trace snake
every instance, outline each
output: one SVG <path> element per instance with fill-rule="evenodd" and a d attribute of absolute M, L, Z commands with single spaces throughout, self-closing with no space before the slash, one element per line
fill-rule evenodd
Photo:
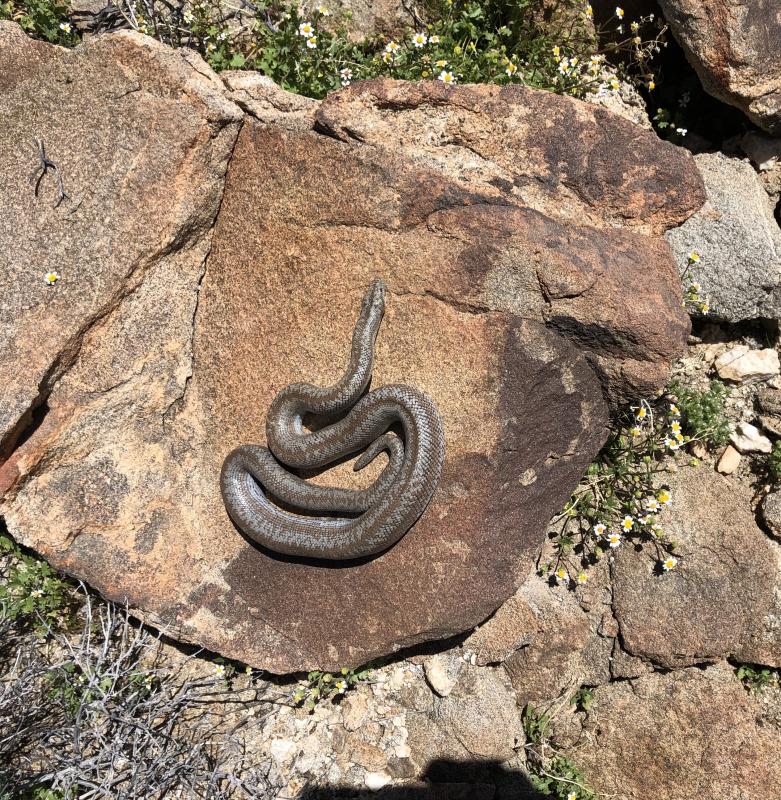
<path fill-rule="evenodd" d="M 323 387 L 308 383 L 293 383 L 280 390 L 271 402 L 266 419 L 266 446 L 247 444 L 238 446 L 225 457 L 220 476 L 221 493 L 228 515 L 247 538 L 271 551 L 289 556 L 337 561 L 375 556 L 397 543 L 423 514 L 438 485 L 445 459 L 445 440 L 442 420 L 434 401 L 422 391 L 404 384 L 388 384 L 367 392 L 372 375 L 375 346 L 385 309 L 385 282 L 375 278 L 366 290 L 353 332 L 349 364 L 343 376 L 331 386 Z M 315 485 L 301 477 L 295 471 L 324 469 L 360 452 L 352 468 L 359 472 L 384 451 L 388 462 L 372 484 L 363 490 Z"/>

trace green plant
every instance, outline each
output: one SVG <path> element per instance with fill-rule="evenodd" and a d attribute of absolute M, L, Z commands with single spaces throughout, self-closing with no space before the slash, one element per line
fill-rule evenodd
<path fill-rule="evenodd" d="M 768 474 L 775 483 L 781 481 L 781 440 L 778 440 L 773 443 L 772 451 L 767 455 L 767 466 Z"/>
<path fill-rule="evenodd" d="M 583 686 L 575 693 L 571 699 L 571 703 L 575 706 L 577 710 L 586 713 L 588 713 L 593 702 L 593 691 L 589 687 Z"/>
<path fill-rule="evenodd" d="M 684 294 L 682 304 L 685 309 L 691 313 L 708 314 L 710 310 L 709 300 L 701 295 L 702 288 L 698 281 L 694 279 L 695 272 L 700 268 L 702 260 L 700 253 L 694 249 L 687 257 L 687 263 L 681 274 L 681 281 Z"/>
<path fill-rule="evenodd" d="M 529 704 L 523 710 L 522 723 L 526 738 L 527 768 L 533 788 L 545 795 L 567 800 L 596 800 L 596 794 L 588 785 L 582 773 L 574 762 L 558 750 L 551 728 L 554 714 L 540 711 Z"/>
<path fill-rule="evenodd" d="M 683 435 L 679 407 L 662 399 L 653 404 L 643 400 L 633 407 L 610 436 L 562 512 L 551 520 L 549 535 L 554 545 L 555 558 L 540 565 L 541 574 L 549 576 L 552 583 L 573 587 L 588 582 L 587 569 L 601 559 L 607 549 L 618 549 L 626 540 L 649 543 L 654 551 L 660 574 L 676 568 L 679 559 L 675 556 L 676 542 L 668 537 L 659 521 L 664 509 L 672 503 L 671 491 L 661 476 L 676 469 L 675 456 L 688 439 Z"/>
<path fill-rule="evenodd" d="M 185 11 L 183 5 L 162 0 L 124 0 L 125 15 L 133 27 L 178 47 L 184 45 L 198 49 L 215 69 L 244 67 L 259 70 L 288 90 L 318 98 L 357 79 L 386 76 L 409 80 L 438 79 L 443 82 L 518 83 L 579 96 L 592 92 L 619 91 L 616 69 L 625 77 L 648 82 L 651 77 L 650 61 L 666 31 L 650 15 L 634 21 L 625 20 L 621 8 L 599 32 L 594 29 L 592 7 L 582 0 L 559 0 L 552 15 L 538 0 L 449 0 L 429 4 L 431 23 L 414 16 L 415 25 L 395 39 L 379 34 L 357 44 L 348 37 L 344 20 L 336 21 L 326 5 L 282 3 L 277 0 L 233 6 L 221 0 L 197 0 Z M 618 56 L 621 67 L 608 67 L 606 55 Z"/>
<path fill-rule="evenodd" d="M 755 692 L 761 692 L 766 688 L 779 685 L 779 671 L 768 667 L 763 667 L 759 665 L 741 664 L 736 667 L 736 674 L 739 680 L 741 680 L 746 688 Z"/>
<path fill-rule="evenodd" d="M 48 42 L 65 46 L 73 46 L 80 40 L 69 20 L 67 3 L 60 0 L 0 0 L 0 20 L 4 19 L 16 21 L 29 35 L 43 39 Z"/>
<path fill-rule="evenodd" d="M 0 616 L 30 626 L 42 635 L 63 624 L 66 618 L 66 613 L 74 603 L 73 584 L 58 573 L 43 560 L 35 555 L 24 550 L 6 534 L 0 534 Z"/>
<path fill-rule="evenodd" d="M 313 671 L 308 673 L 305 685 L 295 691 L 292 698 L 294 703 L 302 705 L 311 711 L 322 701 L 334 701 L 350 689 L 361 683 L 365 683 L 374 669 L 367 666 L 357 670 L 344 668 L 337 674 L 320 671 Z"/>
<path fill-rule="evenodd" d="M 727 387 L 718 380 L 712 380 L 707 391 L 701 391 L 682 385 L 680 381 L 676 380 L 670 383 L 669 392 L 674 397 L 681 412 L 683 430 L 689 438 L 713 446 L 722 446 L 728 443 L 731 433 L 731 426 L 725 414 L 725 401 L 728 395 Z"/>

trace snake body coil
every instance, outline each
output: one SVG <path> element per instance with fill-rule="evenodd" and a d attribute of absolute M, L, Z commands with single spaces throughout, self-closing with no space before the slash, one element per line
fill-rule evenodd
<path fill-rule="evenodd" d="M 289 555 L 333 560 L 352 559 L 378 554 L 399 540 L 423 513 L 437 486 L 444 459 L 444 435 L 440 416 L 432 400 L 420 390 L 404 385 L 386 385 L 362 396 L 371 378 L 375 343 L 384 311 L 384 282 L 375 279 L 365 295 L 353 335 L 350 364 L 344 376 L 335 384 L 325 388 L 306 383 L 291 384 L 280 391 L 270 405 L 266 426 L 267 447 L 242 444 L 225 458 L 221 474 L 221 492 L 229 515 L 245 535 L 268 549 Z M 315 486 L 286 470 L 321 468 L 363 450 L 353 469 L 360 470 L 385 450 L 389 463 L 371 486 L 362 490 Z M 310 432 L 303 425 L 304 416 L 342 415 L 339 420 Z M 269 497 L 294 510 L 319 513 L 325 516 L 306 516 L 283 509 Z M 401 428 L 402 439 L 388 429 L 395 424 Z"/>

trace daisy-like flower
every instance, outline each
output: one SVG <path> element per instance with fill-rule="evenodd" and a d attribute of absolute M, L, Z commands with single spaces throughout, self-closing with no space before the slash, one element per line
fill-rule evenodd
<path fill-rule="evenodd" d="M 683 444 L 685 442 L 685 438 L 681 432 L 678 432 L 674 434 L 675 441 L 676 440 L 679 444 Z"/>
<path fill-rule="evenodd" d="M 709 304 L 707 301 L 703 301 L 703 302 L 699 304 L 698 309 L 701 313 L 706 314 L 709 312 L 710 308 Z"/>
<path fill-rule="evenodd" d="M 308 38 L 314 36 L 314 29 L 313 25 L 309 22 L 304 22 L 300 23 L 298 33 L 302 36 Z"/>
<path fill-rule="evenodd" d="M 631 30 L 636 33 L 639 29 L 640 25 L 637 21 L 633 21 L 630 26 Z"/>
<path fill-rule="evenodd" d="M 588 580 L 588 575 L 587 577 L 586 573 L 582 571 L 578 573 L 576 580 L 577 584 L 582 585 L 586 584 Z"/>
<path fill-rule="evenodd" d="M 618 91 L 620 88 L 620 83 L 618 79 L 614 77 L 610 81 L 610 85 L 611 87 L 614 91 Z"/>
<path fill-rule="evenodd" d="M 562 583 L 567 581 L 569 577 L 567 572 L 564 567 L 559 567 L 554 574 L 558 582 Z"/>
<path fill-rule="evenodd" d="M 616 7 L 615 10 L 615 16 L 619 19 L 623 19 L 625 13 L 623 9 L 620 7 Z"/>
<path fill-rule="evenodd" d="M 55 284 L 60 278 L 60 274 L 55 271 L 47 272 L 44 278 L 46 283 L 51 286 Z"/>
<path fill-rule="evenodd" d="M 638 524 L 643 526 L 647 525 L 651 518 L 647 513 L 642 513 L 638 515 L 637 520 Z"/>
<path fill-rule="evenodd" d="M 688 131 L 686 128 L 676 127 L 676 131 L 680 136 L 684 137 L 687 135 Z"/>
<path fill-rule="evenodd" d="M 436 67 L 442 68 L 446 67 L 448 63 L 446 59 L 440 59 L 435 62 Z"/>
<path fill-rule="evenodd" d="M 339 73 L 340 78 L 340 82 L 342 86 L 346 86 L 350 85 L 353 75 L 351 68 L 342 68 Z"/>
<path fill-rule="evenodd" d="M 208 52 L 214 52 L 217 48 L 216 49 L 216 44 L 213 42 L 209 42 L 206 46 L 207 53 Z"/>
<path fill-rule="evenodd" d="M 646 408 L 643 404 L 635 410 L 635 418 L 640 421 L 646 418 L 648 413 Z"/>
<path fill-rule="evenodd" d="M 607 530 L 607 526 L 601 522 L 596 524 L 595 524 L 593 528 L 594 534 L 598 537 L 605 535 Z"/>
<path fill-rule="evenodd" d="M 518 68 L 517 65 L 512 62 L 509 62 L 506 67 L 505 71 L 509 78 L 516 74 Z"/>
<path fill-rule="evenodd" d="M 578 800 L 578 796 L 576 791 L 572 791 L 567 794 L 566 799 L 567 800 Z"/>
<path fill-rule="evenodd" d="M 585 7 L 584 12 L 587 17 L 593 17 L 593 9 L 590 3 L 586 3 Z"/>
<path fill-rule="evenodd" d="M 308 49 L 315 49 L 317 46 L 317 37 L 313 36 L 309 38 L 308 37 L 306 44 Z"/>
<path fill-rule="evenodd" d="M 672 421 L 670 425 L 670 429 L 673 434 L 677 434 L 681 432 L 681 424 L 677 419 Z"/>
<path fill-rule="evenodd" d="M 642 430 L 639 426 L 635 426 L 630 429 L 630 434 L 634 437 L 638 437 L 642 434 Z"/>
<path fill-rule="evenodd" d="M 656 87 L 655 81 L 651 80 L 649 80 L 647 84 L 647 88 L 651 91 L 655 89 Z"/>
<path fill-rule="evenodd" d="M 674 404 L 670 404 L 670 414 L 675 417 L 680 417 L 681 415 L 680 409 Z"/>
<path fill-rule="evenodd" d="M 38 598 L 42 597 L 44 593 L 42 589 L 38 588 L 31 591 L 30 593 L 32 597 Z"/>
<path fill-rule="evenodd" d="M 225 666 L 221 664 L 217 664 L 215 667 L 215 673 L 218 678 L 222 678 L 225 677 L 226 671 Z"/>
<path fill-rule="evenodd" d="M 399 44 L 392 39 L 385 47 L 385 51 L 393 55 L 397 53 L 400 48 Z"/>
<path fill-rule="evenodd" d="M 64 22 L 59 24 L 59 29 L 63 31 L 65 33 L 70 35 L 72 28 L 69 22 Z"/>
<path fill-rule="evenodd" d="M 560 47 L 557 45 L 552 48 L 552 52 L 554 56 L 554 57 L 558 58 L 559 57 L 561 52 Z"/>
<path fill-rule="evenodd" d="M 657 493 L 657 498 L 659 502 L 663 505 L 670 505 L 672 501 L 672 497 L 671 493 L 668 489 L 664 488 Z"/>
<path fill-rule="evenodd" d="M 317 11 L 323 16 L 325 17 L 330 16 L 330 10 L 326 7 L 322 5 L 321 5 L 317 7 Z"/>
<path fill-rule="evenodd" d="M 609 534 L 607 538 L 610 548 L 615 549 L 621 544 L 622 538 L 621 533 L 614 532 Z"/>
<path fill-rule="evenodd" d="M 428 38 L 426 34 L 422 32 L 416 32 L 412 37 L 412 43 L 416 48 L 420 48 L 426 45 L 428 41 Z"/>
<path fill-rule="evenodd" d="M 393 56 L 390 52 L 386 51 L 382 53 L 382 59 L 384 63 L 389 63 L 393 61 Z"/>
<path fill-rule="evenodd" d="M 701 256 L 697 250 L 691 252 L 688 256 L 688 260 L 692 263 L 697 263 L 701 260 Z"/>
<path fill-rule="evenodd" d="M 644 505 L 646 510 L 653 513 L 658 511 L 661 509 L 661 505 L 658 499 L 653 496 L 645 498 Z"/>
<path fill-rule="evenodd" d="M 673 438 L 667 437 L 663 440 L 663 444 L 671 450 L 675 451 L 680 448 L 680 443 Z"/>
<path fill-rule="evenodd" d="M 676 566 L 678 562 L 676 558 L 672 556 L 668 556 L 665 560 L 661 562 L 662 569 L 666 572 L 672 570 Z"/>
<path fill-rule="evenodd" d="M 621 523 L 623 530 L 628 532 L 632 529 L 634 524 L 634 520 L 632 516 L 626 515 L 623 519 Z"/>
<path fill-rule="evenodd" d="M 437 44 L 441 42 L 440 36 L 435 34 L 429 37 L 429 43 L 432 44 Z"/>
<path fill-rule="evenodd" d="M 334 685 L 338 692 L 342 694 L 346 691 L 347 687 L 347 682 L 342 679 L 338 679 Z"/>
<path fill-rule="evenodd" d="M 453 73 L 446 70 L 442 70 L 437 79 L 445 83 L 455 83 L 455 77 Z"/>

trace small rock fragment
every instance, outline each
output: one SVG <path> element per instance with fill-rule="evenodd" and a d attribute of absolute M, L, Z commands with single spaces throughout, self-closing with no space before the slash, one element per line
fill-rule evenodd
<path fill-rule="evenodd" d="M 445 653 L 435 655 L 426 661 L 424 668 L 427 681 L 433 690 L 441 697 L 445 697 L 449 695 L 455 685 L 464 662 L 456 656 Z"/>
<path fill-rule="evenodd" d="M 737 425 L 737 429 L 732 435 L 730 439 L 731 443 L 740 453 L 755 452 L 769 453 L 772 449 L 772 444 L 768 438 L 761 434 L 758 428 L 751 424 L 746 422 L 742 422 Z"/>
<path fill-rule="evenodd" d="M 388 784 L 391 780 L 391 776 L 385 771 L 379 772 L 370 772 L 365 775 L 364 782 L 368 789 L 373 790 L 379 790 Z"/>
<path fill-rule="evenodd" d="M 728 445 L 721 457 L 717 466 L 717 471 L 725 475 L 734 473 L 738 468 L 741 458 L 740 453 L 732 445 Z"/>
<path fill-rule="evenodd" d="M 740 345 L 724 353 L 715 360 L 715 367 L 720 378 L 740 383 L 744 383 L 768 379 L 779 374 L 781 368 L 777 351 L 771 348 L 760 350 L 751 350 L 747 345 Z"/>
<path fill-rule="evenodd" d="M 781 540 L 781 491 L 777 491 L 769 494 L 764 498 L 761 507 L 762 518 L 771 535 L 780 540 Z"/>

